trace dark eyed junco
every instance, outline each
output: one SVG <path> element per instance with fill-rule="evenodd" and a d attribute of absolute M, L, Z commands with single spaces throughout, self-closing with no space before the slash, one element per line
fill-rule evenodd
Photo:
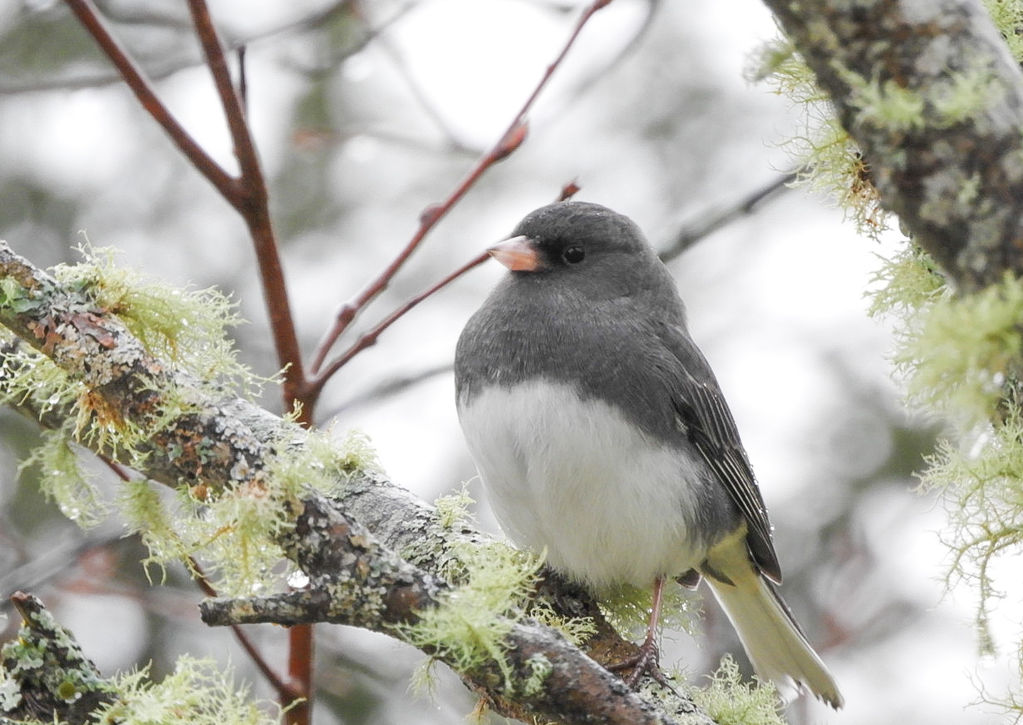
<path fill-rule="evenodd" d="M 651 622 L 633 672 L 658 674 L 656 637 L 662 587 L 668 577 L 692 586 L 704 577 L 733 624 L 758 674 L 786 688 L 805 688 L 837 709 L 844 702 L 834 680 L 801 631 L 774 586 L 782 580 L 767 512 L 730 412 L 709 365 L 687 332 L 685 310 L 670 274 L 631 220 L 595 203 L 560 202 L 533 211 L 515 228 L 512 237 L 489 250 L 510 271 L 466 325 L 458 342 L 455 361 L 457 405 L 463 431 L 499 522 L 516 544 L 538 551 L 546 549 L 548 565 L 597 592 L 622 582 L 655 589 Z"/>

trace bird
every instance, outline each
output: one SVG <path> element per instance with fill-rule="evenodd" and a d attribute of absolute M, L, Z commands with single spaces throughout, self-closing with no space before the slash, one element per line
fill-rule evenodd
<path fill-rule="evenodd" d="M 692 588 L 704 579 L 732 623 L 759 679 L 775 681 L 781 694 L 807 691 L 837 709 L 844 704 L 838 686 L 777 591 L 782 578 L 768 513 L 732 415 L 709 364 L 688 333 L 686 311 L 671 275 L 634 221 L 599 204 L 569 200 L 543 206 L 525 216 L 508 238 L 487 249 L 508 271 L 459 334 L 454 361 L 456 407 L 466 443 L 499 524 L 515 545 L 545 554 L 547 566 L 597 595 L 624 584 L 653 589 L 650 621 L 638 655 L 620 666 L 633 671 L 628 683 L 634 687 L 644 673 L 661 679 L 657 638 L 663 588 L 671 578 Z"/>

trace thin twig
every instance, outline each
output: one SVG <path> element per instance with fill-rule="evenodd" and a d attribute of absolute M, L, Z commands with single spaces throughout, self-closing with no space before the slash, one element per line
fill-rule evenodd
<path fill-rule="evenodd" d="M 414 100 L 424 114 L 434 125 L 444 138 L 448 147 L 457 152 L 467 152 L 475 155 L 479 153 L 480 149 L 474 148 L 459 138 L 457 134 L 437 107 L 427 95 L 422 86 L 414 76 L 405 57 L 400 52 L 385 36 L 381 36 L 377 44 L 378 48 L 388 57 L 400 77 L 412 95 Z"/>
<path fill-rule="evenodd" d="M 351 359 L 352 354 L 368 346 L 356 344 L 320 372 L 328 352 L 365 306 L 383 291 L 397 272 L 417 248 L 432 228 L 469 190 L 489 168 L 512 153 L 524 140 L 527 130 L 525 117 L 577 39 L 585 25 L 596 12 L 610 4 L 611 0 L 595 0 L 583 12 L 561 50 L 545 71 L 540 80 L 495 145 L 479 159 L 476 164 L 443 202 L 427 209 L 421 216 L 419 228 L 405 247 L 377 278 L 368 284 L 338 311 L 333 327 L 326 333 L 318 346 L 311 369 L 317 375 L 309 384 L 319 390 L 325 381 Z"/>
<path fill-rule="evenodd" d="M 157 96 L 141 69 L 112 35 L 91 0 L 66 0 L 68 5 L 120 73 L 125 82 L 144 108 L 164 130 L 175 144 L 197 169 L 227 198 L 236 194 L 236 181 L 209 155 L 201 147 L 175 118 Z"/>
<path fill-rule="evenodd" d="M 223 108 L 240 168 L 240 194 L 230 200 L 246 222 L 254 245 L 279 365 L 285 371 L 282 390 L 285 407 L 292 408 L 300 399 L 305 416 L 311 416 L 317 395 L 304 395 L 304 367 L 269 209 L 267 187 L 241 99 L 231 79 L 224 50 L 204 0 L 188 0 L 189 8 Z M 289 725 L 307 725 L 312 721 L 311 700 L 313 669 L 313 637 L 311 624 L 289 630 L 288 689 L 279 691 L 279 702 L 286 710 L 284 718 Z"/>
<path fill-rule="evenodd" d="M 189 0 L 189 8 L 224 111 L 241 173 L 236 193 L 228 199 L 245 220 L 254 245 L 279 365 L 284 371 L 283 394 L 286 406 L 291 407 L 304 387 L 304 372 L 301 353 L 269 209 L 267 186 L 241 101 L 231 79 L 224 50 L 204 0 Z M 310 407 L 313 400 L 304 397 L 301 402 Z"/>
<path fill-rule="evenodd" d="M 7 78 L 0 79 L 0 96 L 44 92 L 74 90 L 107 86 L 124 81 L 124 76 L 116 71 L 111 73 L 99 72 L 84 74 L 76 72 L 74 77 L 59 78 L 55 80 L 34 79 L 30 82 Z M 329 7 L 296 21 L 273 27 L 228 42 L 228 50 L 233 50 L 265 40 L 317 29 L 334 19 L 339 13 L 344 11 L 350 0 L 340 0 Z M 398 20 L 416 4 L 408 3 L 378 25 L 370 28 L 339 55 L 334 58 L 335 63 L 361 51 L 385 29 Z M 197 58 L 188 57 L 161 64 L 149 64 L 145 72 L 149 81 L 161 80 L 186 69 L 196 67 L 202 62 Z M 180 24 L 174 20 L 162 21 L 154 16 L 147 18 L 118 15 L 108 10 L 107 16 L 122 24 L 143 24 L 157 27 L 179 29 Z M 190 22 L 187 27 L 191 32 L 192 26 Z"/>
<path fill-rule="evenodd" d="M 263 675 L 278 694 L 281 701 L 292 701 L 301 696 L 273 670 L 240 625 L 231 625 L 230 627 L 239 644 L 246 652 L 257 668 Z M 189 557 L 190 568 L 198 574 L 196 581 L 206 596 L 212 598 L 219 597 L 218 592 L 214 589 L 200 565 L 194 558 Z"/>
<path fill-rule="evenodd" d="M 746 196 L 723 210 L 714 212 L 683 227 L 665 247 L 658 253 L 664 263 L 674 259 L 696 243 L 719 229 L 741 217 L 752 214 L 757 211 L 765 204 L 789 189 L 791 184 L 796 180 L 796 174 L 792 172 L 775 180 Z"/>
<path fill-rule="evenodd" d="M 301 696 L 270 667 L 268 663 L 239 625 L 231 625 L 231 630 L 241 646 L 246 652 L 257 668 L 264 676 L 279 695 L 282 701 L 289 702 Z M 213 598 L 217 597 L 218 593 L 213 587 L 201 566 L 193 557 L 189 557 L 189 569 L 199 575 L 194 579 L 206 596 Z M 130 481 L 130 476 L 126 468 L 105 454 L 95 454 L 104 463 L 122 480 L 126 482 Z"/>
<path fill-rule="evenodd" d="M 404 392 L 410 388 L 440 375 L 450 374 L 452 370 L 451 361 L 424 368 L 409 374 L 392 377 L 381 381 L 373 387 L 359 392 L 326 413 L 320 413 L 320 419 L 332 419 L 355 408 L 372 403 L 378 402 Z"/>
<path fill-rule="evenodd" d="M 310 382 L 311 389 L 317 394 L 330 377 L 356 355 L 363 350 L 375 344 L 380 335 L 395 322 L 417 305 L 471 269 L 486 261 L 489 257 L 489 252 L 483 252 L 421 293 L 411 298 L 387 316 L 380 322 L 361 336 L 356 342 L 337 358 L 319 375 Z"/>
<path fill-rule="evenodd" d="M 236 156 L 240 166 L 242 179 L 249 179 L 250 184 L 244 184 L 248 193 L 236 193 L 227 199 L 242 213 L 242 205 L 261 202 L 260 198 L 254 198 L 259 189 L 255 182 L 263 178 L 240 99 L 232 81 L 225 54 L 208 9 L 204 0 L 188 0 L 189 9 L 217 92 L 224 110 Z"/>
<path fill-rule="evenodd" d="M 246 62 L 247 46 L 243 44 L 237 47 L 235 53 L 237 58 L 239 79 L 238 82 L 238 95 L 240 99 L 242 110 L 247 119 L 249 113 L 247 67 Z"/>

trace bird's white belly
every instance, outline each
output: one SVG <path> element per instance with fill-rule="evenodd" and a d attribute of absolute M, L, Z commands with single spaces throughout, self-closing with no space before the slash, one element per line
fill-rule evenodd
<path fill-rule="evenodd" d="M 596 589 L 620 583 L 648 586 L 656 576 L 679 574 L 701 563 L 705 555 L 703 537 L 693 533 L 699 464 L 650 437 L 626 420 L 616 408 L 594 400 L 582 400 L 570 386 L 539 380 L 509 388 L 489 387 L 476 396 L 469 406 L 459 405 L 460 421 L 495 514 L 508 536 L 518 544 L 536 551 L 546 550 L 549 565 Z"/>

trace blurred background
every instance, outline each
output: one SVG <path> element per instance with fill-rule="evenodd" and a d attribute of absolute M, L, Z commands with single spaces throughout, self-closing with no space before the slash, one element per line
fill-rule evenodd
<path fill-rule="evenodd" d="M 844 690 L 848 706 L 840 713 L 800 700 L 787 713 L 792 723 L 990 723 L 1005 717 L 981 701 L 980 684 L 999 695 L 1012 675 L 1006 659 L 978 657 L 970 590 L 945 591 L 944 515 L 937 501 L 914 492 L 914 477 L 938 432 L 934 422 L 906 416 L 889 370 L 890 331 L 864 314 L 872 274 L 898 239 L 861 239 L 828 199 L 786 189 L 697 243 L 669 263 L 688 306 L 692 333 L 713 365 L 730 402 L 772 515 L 786 580 L 782 591 Z M 555 0 L 454 0 L 258 3 L 224 0 L 210 2 L 227 43 L 246 45 L 250 118 L 268 177 L 293 305 L 305 350 L 310 352 L 342 303 L 393 257 L 415 231 L 422 209 L 445 198 L 477 156 L 498 138 L 567 37 L 582 4 Z M 582 189 L 576 198 L 603 203 L 634 218 L 659 248 L 780 179 L 795 165 L 785 142 L 808 132 L 804 120 L 787 100 L 743 79 L 751 54 L 776 33 L 770 14 L 756 0 L 672 3 L 618 0 L 596 16 L 532 113 L 528 142 L 490 172 L 439 226 L 361 323 L 362 329 L 508 232 L 525 213 L 556 198 L 563 185 L 574 180 Z M 0 237 L 40 266 L 77 260 L 73 247 L 84 240 L 121 250 L 120 261 L 177 285 L 216 286 L 235 297 L 248 324 L 236 330 L 243 359 L 264 376 L 276 371 L 251 247 L 240 219 L 183 158 L 142 110 L 61 2 L 0 0 Z M 198 589 L 173 569 L 165 586 L 149 587 L 138 561 L 144 553 L 113 519 L 86 533 L 67 521 L 18 467 L 38 438 L 34 424 L 0 409 L 0 597 L 27 588 L 42 597 L 106 673 L 153 661 L 156 674 L 167 672 L 179 653 L 207 654 L 233 664 L 260 696 L 271 696 L 227 631 L 208 631 L 197 619 Z M 482 527 L 497 531 L 456 424 L 450 366 L 458 332 L 502 271 L 488 263 L 421 305 L 333 379 L 319 407 L 320 424 L 366 432 L 391 478 L 429 500 L 468 484 Z M 475 701 L 441 665 L 433 695 L 409 693 L 409 680 L 425 656 L 385 637 L 347 628 L 319 626 L 317 723 L 460 723 Z M 226 128 L 182 2 L 121 0 L 99 4 L 178 118 L 224 165 L 234 168 Z M 708 599 L 703 637 L 665 631 L 663 663 L 680 663 L 697 682 L 729 651 L 749 669 L 728 623 Z M 250 628 L 272 664 L 284 669 L 283 630 Z M 277 391 L 269 390 L 264 404 L 279 411 Z"/>

